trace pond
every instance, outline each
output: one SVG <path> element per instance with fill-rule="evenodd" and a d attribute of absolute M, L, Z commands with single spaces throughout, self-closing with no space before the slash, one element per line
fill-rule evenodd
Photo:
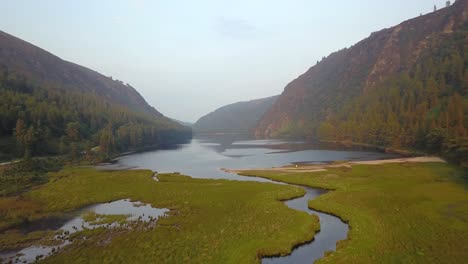
<path fill-rule="evenodd" d="M 85 229 L 104 228 L 117 228 L 117 227 L 130 229 L 129 223 L 138 221 L 145 222 L 151 226 L 155 225 L 158 218 L 165 216 L 170 211 L 167 209 L 154 208 L 149 205 L 137 201 L 133 202 L 127 199 L 114 201 L 109 203 L 104 203 L 87 206 L 74 212 L 68 213 L 62 217 L 56 217 L 49 219 L 42 219 L 36 222 L 29 223 L 19 228 L 22 232 L 26 233 L 34 231 L 49 230 L 56 230 L 56 235 L 54 236 L 55 246 L 50 246 L 36 245 L 21 249 L 0 253 L 0 257 L 5 262 L 12 261 L 18 263 L 31 263 L 37 260 L 59 251 L 62 248 L 72 243 L 69 239 L 69 235 Z M 119 218 L 122 223 L 116 222 Z"/>

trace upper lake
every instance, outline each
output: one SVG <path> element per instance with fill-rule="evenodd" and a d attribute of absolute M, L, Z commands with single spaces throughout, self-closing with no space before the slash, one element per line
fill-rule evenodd
<path fill-rule="evenodd" d="M 244 169 L 276 167 L 291 164 L 314 163 L 323 163 L 344 160 L 370 160 L 392 158 L 397 156 L 380 152 L 364 151 L 352 151 L 320 149 L 310 143 L 298 142 L 288 142 L 276 140 L 248 140 L 231 135 L 200 137 L 193 138 L 190 143 L 180 145 L 172 149 L 160 150 L 132 154 L 119 158 L 118 162 L 104 167 L 117 169 L 134 168 L 150 169 L 159 172 L 177 172 L 197 178 L 227 179 L 232 180 L 273 182 L 267 179 L 251 177 L 246 177 L 224 172 L 221 168 L 234 169 Z M 315 236 L 313 241 L 299 246 L 288 256 L 267 258 L 262 259 L 262 264 L 285 264 L 289 263 L 302 264 L 309 264 L 324 256 L 326 251 L 336 250 L 336 242 L 347 238 L 348 226 L 335 216 L 319 212 L 308 208 L 308 201 L 326 192 L 319 189 L 302 186 L 306 192 L 305 196 L 285 202 L 287 207 L 319 216 L 321 230 Z"/>
<path fill-rule="evenodd" d="M 384 159 L 398 157 L 391 154 L 368 151 L 350 151 L 336 150 L 314 149 L 311 145 L 300 142 L 288 142 L 276 140 L 247 140 L 234 136 L 217 136 L 203 137 L 193 138 L 189 143 L 180 145 L 172 149 L 160 150 L 138 153 L 120 157 L 118 163 L 105 167 L 110 168 L 125 168 L 132 167 L 144 169 L 150 169 L 161 173 L 166 172 L 177 172 L 197 178 L 227 179 L 248 181 L 253 180 L 261 180 L 226 173 L 220 170 L 221 168 L 234 169 L 246 169 L 275 167 L 298 163 L 323 163 L 341 160 L 365 160 Z"/>

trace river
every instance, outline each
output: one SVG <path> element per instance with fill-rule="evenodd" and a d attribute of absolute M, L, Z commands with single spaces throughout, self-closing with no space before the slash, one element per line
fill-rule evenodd
<path fill-rule="evenodd" d="M 196 178 L 227 179 L 245 181 L 273 182 L 266 179 L 240 176 L 235 174 L 223 172 L 221 168 L 236 169 L 267 168 L 302 163 L 323 163 L 341 160 L 369 160 L 393 158 L 396 156 L 390 154 L 368 151 L 353 151 L 317 149 L 300 142 L 289 142 L 274 140 L 250 140 L 233 136 L 212 136 L 208 137 L 195 137 L 190 143 L 181 145 L 171 149 L 153 151 L 133 154 L 119 158 L 117 163 L 105 166 L 108 168 L 120 169 L 131 168 L 142 168 L 160 172 L 178 172 Z M 308 201 L 326 192 L 325 190 L 301 186 L 307 191 L 305 196 L 285 202 L 288 207 L 319 216 L 321 230 L 312 241 L 294 249 L 291 255 L 279 257 L 263 258 L 262 263 L 274 264 L 299 263 L 310 263 L 324 256 L 325 252 L 335 250 L 337 241 L 347 238 L 348 226 L 336 217 L 315 211 L 308 208 Z"/>

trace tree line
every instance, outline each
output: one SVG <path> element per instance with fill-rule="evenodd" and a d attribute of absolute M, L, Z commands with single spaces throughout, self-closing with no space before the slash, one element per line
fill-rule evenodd
<path fill-rule="evenodd" d="M 127 107 L 112 102 L 95 94 L 70 91 L 52 84 L 37 84 L 20 75 L 10 72 L 7 67 L 0 67 L 0 160 L 23 157 L 28 158 L 35 156 L 52 155 L 69 155 L 74 159 L 84 155 L 100 155 L 105 157 L 118 153 L 150 146 L 155 147 L 182 142 L 191 137 L 191 130 L 176 123 L 165 117 L 153 116 L 132 110 Z"/>
<path fill-rule="evenodd" d="M 359 142 L 398 148 L 410 148 L 436 154 L 440 154 L 449 159 L 468 167 L 468 71 L 466 67 L 468 60 L 466 37 L 466 30 L 444 39 L 434 40 L 413 68 L 408 71 L 389 78 L 373 91 L 353 99 L 335 111 L 329 111 L 325 119 L 316 126 L 316 134 L 319 139 L 326 140 Z"/>

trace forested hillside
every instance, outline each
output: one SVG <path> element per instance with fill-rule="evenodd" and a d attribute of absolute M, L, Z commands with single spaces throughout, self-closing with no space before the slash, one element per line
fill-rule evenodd
<path fill-rule="evenodd" d="M 286 87 L 282 95 L 260 122 L 255 131 L 257 137 L 294 137 L 373 144 L 381 146 L 417 149 L 432 153 L 438 153 L 459 162 L 467 162 L 468 152 L 467 128 L 468 124 L 468 48 L 468 9 L 466 0 L 458 0 L 455 4 L 432 13 L 409 20 L 397 26 L 374 33 L 368 38 L 351 47 L 332 54 L 324 59 Z"/>
<path fill-rule="evenodd" d="M 278 97 L 278 96 L 271 97 L 235 103 L 221 107 L 210 113 L 202 117 L 192 126 L 195 133 L 235 133 L 252 134 L 256 125 L 265 112 L 271 107 Z"/>
<path fill-rule="evenodd" d="M 0 32 L 0 160 L 7 160 L 17 157 L 26 157 L 47 155 L 70 154 L 74 158 L 81 155 L 99 153 L 105 156 L 143 147 L 154 147 L 181 142 L 191 137 L 191 130 L 165 117 L 150 106 L 146 102 L 131 86 L 110 79 L 83 67 L 62 60 L 32 45 L 4 33 Z"/>
<path fill-rule="evenodd" d="M 150 106 L 140 94 L 130 85 L 106 76 L 87 68 L 64 60 L 40 48 L 4 32 L 0 31 L 0 67 L 6 67 L 10 72 L 14 72 L 17 76 L 21 76 L 37 84 L 42 84 L 46 86 L 57 86 L 71 91 L 91 93 L 115 103 L 126 106 L 131 109 L 150 114 L 161 115 L 157 110 Z"/>

